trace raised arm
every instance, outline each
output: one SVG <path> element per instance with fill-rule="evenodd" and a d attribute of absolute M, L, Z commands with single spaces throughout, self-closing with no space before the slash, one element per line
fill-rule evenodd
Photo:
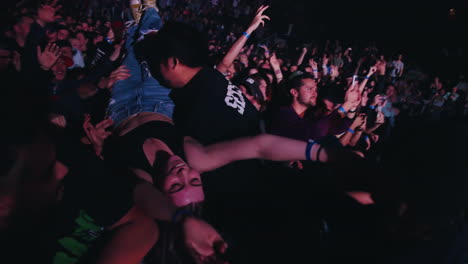
<path fill-rule="evenodd" d="M 339 142 L 344 146 L 348 146 L 350 143 L 354 135 L 355 133 L 356 135 L 357 128 L 362 125 L 363 121 L 363 116 L 360 115 L 359 114 L 350 126 L 348 130 L 349 131 L 346 131 L 344 135 L 340 137 Z"/>
<path fill-rule="evenodd" d="M 243 138 L 215 144 L 208 146 L 203 146 L 191 138 L 185 138 L 184 145 L 187 160 L 192 167 L 202 172 L 210 171 L 235 161 L 253 159 L 263 159 L 275 161 L 282 161 L 309 160 L 324 162 L 337 162 L 355 159 L 355 155 L 336 147 L 328 147 L 315 142 L 307 142 L 266 134 L 256 136 Z"/>
<path fill-rule="evenodd" d="M 368 73 L 365 78 L 360 84 L 359 87 L 359 91 L 362 93 L 370 77 L 377 71 L 377 67 L 376 66 L 372 66 L 369 70 Z"/>
<path fill-rule="evenodd" d="M 244 33 L 238 39 L 233 45 L 220 63 L 216 67 L 217 70 L 223 73 L 230 67 L 245 45 L 247 41 L 250 36 L 260 25 L 260 24 L 264 25 L 265 19 L 270 20 L 269 16 L 263 15 L 264 11 L 270 6 L 264 6 L 262 5 L 257 11 L 256 15 L 250 25 Z"/>
<path fill-rule="evenodd" d="M 276 55 L 277 54 L 273 52 L 270 57 L 269 62 L 270 60 L 270 64 L 273 70 L 278 84 L 283 80 L 283 73 L 282 73 L 280 64 L 277 59 Z"/>
<path fill-rule="evenodd" d="M 316 61 L 312 58 L 309 59 L 309 64 L 312 69 L 313 73 L 314 79 L 318 80 L 318 65 Z"/>
<path fill-rule="evenodd" d="M 308 50 L 305 46 L 302 50 L 301 55 L 299 57 L 296 65 L 299 67 L 302 64 L 306 54 L 307 54 Z"/>

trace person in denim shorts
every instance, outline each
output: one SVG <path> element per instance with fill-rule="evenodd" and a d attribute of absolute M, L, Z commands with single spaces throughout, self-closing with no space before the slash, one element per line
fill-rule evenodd
<path fill-rule="evenodd" d="M 159 113 L 172 119 L 174 104 L 169 96 L 170 90 L 159 83 L 156 79 L 151 76 L 146 62 L 137 58 L 135 46 L 145 33 L 158 31 L 162 26 L 162 21 L 155 5 L 149 0 L 144 5 L 136 4 L 131 4 L 132 9 L 134 9 L 134 17 L 137 23 L 129 28 L 126 44 L 127 54 L 122 64 L 127 69 L 130 76 L 126 79 L 117 81 L 113 87 L 108 109 L 108 116 L 113 120 L 116 127 L 123 121 L 129 117 L 138 113 L 147 112 Z"/>

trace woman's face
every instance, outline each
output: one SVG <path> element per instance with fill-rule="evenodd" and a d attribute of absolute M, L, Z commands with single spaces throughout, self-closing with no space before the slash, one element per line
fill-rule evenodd
<path fill-rule="evenodd" d="M 174 204 L 178 207 L 182 207 L 192 203 L 200 202 L 204 200 L 204 195 L 201 178 L 199 172 L 193 169 L 179 157 L 175 155 L 170 157 L 164 170 L 165 179 L 162 185 L 163 192 L 169 195 Z"/>

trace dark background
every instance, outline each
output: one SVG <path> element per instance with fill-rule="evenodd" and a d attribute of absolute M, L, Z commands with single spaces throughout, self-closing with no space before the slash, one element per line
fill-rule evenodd
<path fill-rule="evenodd" d="M 355 44 L 371 40 L 375 41 L 377 46 L 385 51 L 387 56 L 392 56 L 402 52 L 405 61 L 415 65 L 432 74 L 443 71 L 457 75 L 461 72 L 467 74 L 468 64 L 468 17 L 467 19 L 468 1 L 460 2 L 439 1 L 429 2 L 406 0 L 408 1 L 342 1 L 270 0 L 271 7 L 270 13 L 275 30 L 282 33 L 287 32 L 288 23 L 294 24 L 292 38 L 301 43 L 313 40 L 339 39 Z M 455 9 L 455 15 L 450 15 L 449 9 Z"/>

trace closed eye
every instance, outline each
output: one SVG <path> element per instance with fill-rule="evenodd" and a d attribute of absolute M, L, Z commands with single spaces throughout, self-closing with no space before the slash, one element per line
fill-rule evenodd
<path fill-rule="evenodd" d="M 172 184 L 169 189 L 169 193 L 171 194 L 181 191 L 184 187 L 185 186 L 179 183 L 174 183 L 176 184 Z"/>
<path fill-rule="evenodd" d="M 200 179 L 199 178 L 195 178 L 191 180 L 190 181 L 190 185 L 192 186 L 199 187 L 197 186 L 202 186 L 202 183 Z"/>

